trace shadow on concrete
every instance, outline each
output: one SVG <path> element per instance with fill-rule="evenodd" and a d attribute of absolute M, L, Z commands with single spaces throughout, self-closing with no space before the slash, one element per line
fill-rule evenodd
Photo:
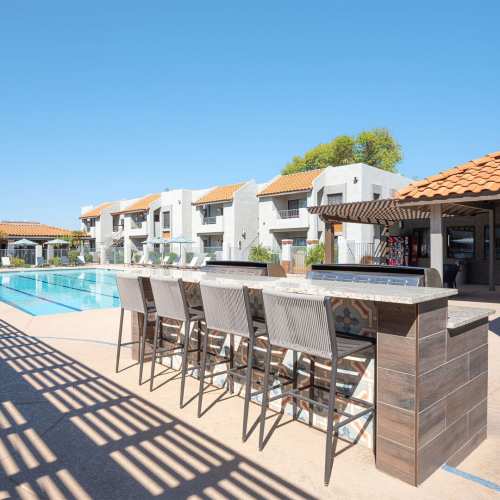
<path fill-rule="evenodd" d="M 0 498 L 77 498 L 82 499 L 141 498 L 185 498 L 191 495 L 201 498 L 225 497 L 230 498 L 266 497 L 289 498 L 312 498 L 309 494 L 237 453 L 215 439 L 138 396 L 60 351 L 0 320 Z"/>

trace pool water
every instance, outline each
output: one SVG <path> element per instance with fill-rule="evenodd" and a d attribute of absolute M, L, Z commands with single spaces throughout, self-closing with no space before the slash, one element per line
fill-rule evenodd
<path fill-rule="evenodd" d="M 74 269 L 70 270 L 54 270 L 15 272 L 0 273 L 0 301 L 4 302 L 34 316 L 56 314 L 94 309 L 118 307 L 120 303 L 116 282 L 116 272 L 102 269 Z"/>

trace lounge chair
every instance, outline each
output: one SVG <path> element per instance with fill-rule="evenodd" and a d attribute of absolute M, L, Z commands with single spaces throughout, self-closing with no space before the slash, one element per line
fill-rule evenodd
<path fill-rule="evenodd" d="M 46 264 L 45 260 L 43 256 L 38 256 L 40 257 L 36 257 L 36 264 L 34 264 L 38 267 L 42 267 L 46 266 Z"/>
<path fill-rule="evenodd" d="M 184 269 L 197 269 L 200 267 L 203 257 L 199 255 L 195 255 L 197 256 L 193 256 L 189 263 L 182 265 L 175 266 Z"/>
<path fill-rule="evenodd" d="M 145 264 L 145 256 L 143 255 L 141 255 L 140 259 L 136 262 L 132 261 L 131 264 L 133 265 L 144 266 Z"/>
<path fill-rule="evenodd" d="M 64 266 L 68 266 L 70 264 L 69 259 L 67 256 L 61 256 L 61 264 Z"/>
<path fill-rule="evenodd" d="M 11 264 L 10 257 L 2 257 L 1 260 L 2 267 L 11 267 Z"/>
<path fill-rule="evenodd" d="M 77 264 L 81 265 L 85 265 L 86 263 L 84 256 L 80 255 L 78 255 L 77 258 Z"/>

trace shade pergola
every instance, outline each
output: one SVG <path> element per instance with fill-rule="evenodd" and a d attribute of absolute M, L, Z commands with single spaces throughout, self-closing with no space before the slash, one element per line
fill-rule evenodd
<path fill-rule="evenodd" d="M 325 222 L 325 260 L 327 264 L 333 262 L 333 250 L 334 228 L 336 223 L 348 223 L 375 224 L 384 226 L 386 230 L 395 224 L 404 221 L 430 220 L 431 228 L 436 219 L 436 213 L 432 206 L 426 204 L 418 205 L 410 205 L 397 199 L 379 199 L 381 200 L 366 201 L 309 207 L 308 211 L 319 216 L 321 220 Z M 439 219 L 457 216 L 472 216 L 491 211 L 488 205 L 460 203 L 444 203 L 440 205 Z M 441 247 L 440 255 L 431 260 L 431 267 L 436 267 L 442 276 L 442 266 L 443 252 Z M 441 241 L 443 230 L 439 229 Z M 492 267 L 489 272 L 493 274 Z"/>
<path fill-rule="evenodd" d="M 331 223 L 338 223 L 345 222 L 349 223 L 374 224 L 389 226 L 401 221 L 420 220 L 430 219 L 431 215 L 431 210 L 427 207 L 409 207 L 402 205 L 397 199 L 379 199 L 379 200 L 355 202 L 338 204 L 317 206 L 308 208 L 309 212 L 318 215 L 324 222 Z M 481 208 L 463 205 L 451 205 L 446 207 L 442 214 L 446 217 L 475 215 L 485 211 Z"/>

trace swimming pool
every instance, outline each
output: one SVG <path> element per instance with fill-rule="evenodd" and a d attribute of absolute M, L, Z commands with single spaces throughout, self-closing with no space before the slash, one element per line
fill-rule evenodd
<path fill-rule="evenodd" d="M 21 310 L 31 315 L 36 316 L 72 312 L 94 309 L 118 307 L 120 303 L 116 282 L 116 272 L 102 269 L 70 269 L 66 270 L 50 270 L 0 273 L 0 300 Z"/>

